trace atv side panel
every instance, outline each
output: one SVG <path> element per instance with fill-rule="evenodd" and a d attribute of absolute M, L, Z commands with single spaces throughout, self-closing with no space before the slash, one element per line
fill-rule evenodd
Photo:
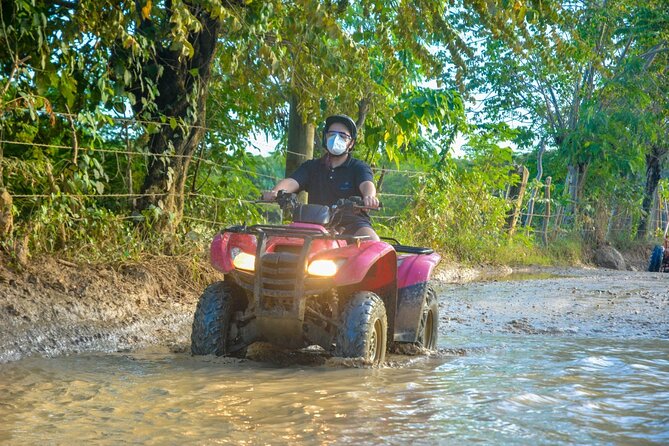
<path fill-rule="evenodd" d="M 426 297 L 426 293 L 428 285 L 427 281 L 398 289 L 398 297 L 397 314 L 395 322 L 394 342 L 416 342 L 418 335 L 418 327 L 422 313 L 423 303 Z"/>
<path fill-rule="evenodd" d="M 397 312 L 395 320 L 395 326 L 394 341 L 399 342 L 416 342 L 418 334 L 417 330 L 422 314 L 423 305 L 426 295 L 429 279 L 440 258 L 439 254 L 433 253 L 428 255 L 416 255 L 400 256 L 398 263 L 398 289 Z"/>
<path fill-rule="evenodd" d="M 356 284 L 360 284 L 368 275 L 380 259 L 386 256 L 391 256 L 388 260 L 395 261 L 396 255 L 393 249 L 389 244 L 382 242 L 365 241 L 360 243 L 359 247 L 355 244 L 325 252 L 319 253 L 313 257 L 313 260 L 320 259 L 345 259 L 346 261 L 340 268 L 334 278 L 334 285 L 341 287 Z M 374 275 L 376 283 L 371 286 L 365 284 L 360 286 L 361 289 L 375 289 L 394 281 L 396 277 L 396 269 L 393 262 L 392 268 L 379 269 Z"/>
<path fill-rule="evenodd" d="M 428 255 L 413 255 L 399 256 L 398 261 L 397 277 L 398 283 L 398 288 L 402 288 L 428 281 L 431 275 L 433 270 L 439 262 L 441 258 L 437 253 L 432 253 Z"/>

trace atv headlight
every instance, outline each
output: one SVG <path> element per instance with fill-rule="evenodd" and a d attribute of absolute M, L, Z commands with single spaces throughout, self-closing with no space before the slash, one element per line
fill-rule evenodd
<path fill-rule="evenodd" d="M 339 266 L 338 262 L 331 260 L 321 259 L 323 260 L 315 260 L 309 264 L 307 270 L 308 274 L 316 276 L 325 277 L 330 277 L 334 276 L 337 272 Z"/>
<path fill-rule="evenodd" d="M 253 271 L 255 270 L 255 256 L 242 251 L 240 251 L 235 255 L 233 252 L 233 266 L 238 269 Z"/>

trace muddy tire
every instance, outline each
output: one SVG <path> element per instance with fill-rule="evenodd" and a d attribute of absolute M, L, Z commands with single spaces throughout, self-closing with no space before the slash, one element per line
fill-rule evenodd
<path fill-rule="evenodd" d="M 374 365 L 380 365 L 384 360 L 387 347 L 387 333 L 388 329 L 385 305 L 379 296 L 371 292 L 359 292 L 354 294 L 343 310 L 341 317 L 341 326 L 336 338 L 335 356 L 350 358 L 362 358 L 364 362 Z"/>
<path fill-rule="evenodd" d="M 196 355 L 209 355 L 242 357 L 246 356 L 246 347 L 230 352 L 230 333 L 233 326 L 233 316 L 235 312 L 244 309 L 246 303 L 246 299 L 242 291 L 232 285 L 220 281 L 209 285 L 201 296 L 197 305 L 192 326 L 191 343 L 191 354 Z"/>
<path fill-rule="evenodd" d="M 417 339 L 416 346 L 428 350 L 437 350 L 438 332 L 439 310 L 437 297 L 435 291 L 429 286 L 427 286 L 425 294 L 425 298 L 423 304 L 421 317 L 417 332 Z"/>
<path fill-rule="evenodd" d="M 664 255 L 664 246 L 656 245 L 653 250 L 650 259 L 648 269 L 649 272 L 659 272 L 662 266 Z"/>

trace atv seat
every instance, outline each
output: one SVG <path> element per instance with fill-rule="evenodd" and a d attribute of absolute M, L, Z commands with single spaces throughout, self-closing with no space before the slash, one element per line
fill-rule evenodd
<path fill-rule="evenodd" d="M 401 244 L 398 240 L 390 237 L 381 237 L 381 239 L 387 241 L 392 242 L 391 244 L 397 253 L 402 253 L 413 254 L 417 254 L 426 255 L 431 254 L 435 251 L 433 249 L 424 247 L 417 247 L 405 245 Z"/>

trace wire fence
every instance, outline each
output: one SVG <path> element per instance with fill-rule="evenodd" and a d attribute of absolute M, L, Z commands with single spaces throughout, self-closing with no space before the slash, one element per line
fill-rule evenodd
<path fill-rule="evenodd" d="M 152 156 L 169 159 L 174 158 L 190 158 L 192 162 L 226 171 L 231 171 L 254 178 L 263 178 L 277 183 L 282 177 L 259 172 L 236 165 L 227 165 L 195 154 L 191 156 L 172 153 L 166 153 L 155 155 L 146 151 L 117 147 L 110 148 L 88 145 L 74 147 L 70 145 L 58 144 L 51 144 L 5 139 L 0 139 L 0 148 L 6 145 L 11 145 L 47 149 L 76 151 L 90 155 L 97 153 L 117 156 L 140 157 L 147 159 Z M 126 199 L 161 198 L 167 194 L 161 193 L 74 193 L 62 191 L 47 193 L 17 193 L 10 196 L 15 200 L 30 200 L 63 198 L 86 199 Z M 249 205 L 259 204 L 258 200 L 235 197 L 224 197 L 194 192 L 185 192 L 183 196 L 198 200 L 211 200 L 221 203 L 228 203 L 232 202 Z M 220 221 L 184 214 L 183 220 L 216 226 L 221 225 Z M 379 192 L 379 198 L 398 198 L 408 200 L 415 198 L 412 194 L 391 193 Z M 387 221 L 398 219 L 401 215 L 378 215 L 372 214 L 371 217 L 376 220 Z M 132 121 L 122 118 L 115 118 L 115 120 L 134 124 L 140 121 Z M 74 115 L 61 113 L 57 115 L 68 117 L 75 117 Z M 400 174 L 406 173 L 400 169 L 391 171 Z M 414 175 L 416 171 L 406 171 L 410 175 Z M 387 171 L 390 169 L 373 169 L 377 172 L 383 170 Z M 151 122 L 141 121 L 143 125 Z M 4 158 L 0 158 L 0 162 L 4 162 Z M 130 220 L 135 217 L 125 217 Z M 165 124 L 160 122 L 155 124 Z"/>
<path fill-rule="evenodd" d="M 196 129 L 228 136 L 237 136 L 214 128 L 205 126 L 189 124 L 185 125 L 173 122 L 145 120 L 141 119 L 124 117 L 118 117 L 105 115 L 105 118 L 124 125 L 126 127 L 139 125 L 144 127 L 148 126 L 165 127 L 173 127 L 180 126 L 189 129 Z M 388 168 L 372 167 L 373 172 L 378 172 L 397 173 L 410 176 L 427 176 L 430 172 L 402 169 L 394 169 Z M 64 117 L 69 120 L 80 119 L 80 116 L 75 114 L 57 111 L 52 111 L 50 114 L 57 116 Z M 133 152 L 104 149 L 94 149 L 100 152 L 112 152 L 122 154 L 135 154 L 152 155 L 147 152 Z M 21 144 L 65 149 L 73 148 L 70 146 L 24 143 Z M 291 154 L 304 157 L 304 153 L 295 152 L 285 148 L 279 151 L 284 155 Z M 22 142 L 10 141 L 0 141 L 0 143 L 11 142 L 19 145 Z M 183 155 L 173 154 L 169 156 L 182 157 L 190 157 L 187 155 Z M 93 150 L 92 146 L 78 149 L 81 150 Z M 24 108 L 18 108 L 14 110 L 19 110 L 27 112 L 31 110 Z"/>
<path fill-rule="evenodd" d="M 51 144 L 14 140 L 0 138 L 0 148 L 9 144 L 17 146 L 38 147 L 43 149 L 66 150 L 73 151 L 73 159 L 81 153 L 92 154 L 110 154 L 116 156 L 141 157 L 147 160 L 151 157 L 157 157 L 163 159 L 188 159 L 201 166 L 208 166 L 225 171 L 231 171 L 246 175 L 252 178 L 262 178 L 277 183 L 282 177 L 252 170 L 241 166 L 224 164 L 197 154 L 187 155 L 172 153 L 153 154 L 145 150 L 131 148 L 129 132 L 145 131 L 148 126 L 163 127 L 168 126 L 174 129 L 181 124 L 176 122 L 144 120 L 140 119 L 105 115 L 103 121 L 110 121 L 123 127 L 115 129 L 121 146 L 112 148 L 88 144 L 79 146 L 75 135 L 72 145 L 58 144 Z M 159 198 L 166 195 L 155 193 L 70 193 L 60 191 L 52 193 L 13 194 L 11 198 L 19 200 L 52 199 L 58 197 L 69 197 L 79 199 L 128 199 Z M 48 116 L 57 116 L 70 121 L 74 130 L 75 122 L 81 127 L 89 124 L 97 119 L 92 116 L 84 116 L 67 112 L 51 111 Z M 221 197 L 191 192 L 183 194 L 192 199 L 201 199 L 214 200 L 220 203 L 233 201 L 249 205 L 256 204 L 258 201 L 234 197 Z M 373 168 L 373 172 L 377 173 L 381 172 L 403 174 L 411 176 L 418 175 L 428 175 L 424 172 L 398 169 Z M 387 198 L 410 200 L 415 197 L 410 194 L 378 192 L 380 199 Z M 231 136 L 233 135 L 205 126 L 190 125 L 182 127 Z M 400 215 L 373 215 L 373 219 L 384 220 L 398 219 Z M 194 221 L 215 223 L 211 220 L 184 215 L 184 219 Z M 284 149 L 283 155 L 299 153 Z M 28 113 L 29 109 L 24 108 L 18 110 Z M 44 112 L 39 112 L 39 116 L 48 114 Z M 82 121 L 91 121 L 87 122 L 82 125 Z"/>
<path fill-rule="evenodd" d="M 152 157 L 171 159 L 189 159 L 201 166 L 209 166 L 222 171 L 235 172 L 252 178 L 269 180 L 275 183 L 282 179 L 280 176 L 264 173 L 239 165 L 225 164 L 198 154 L 186 155 L 175 153 L 154 154 L 140 148 L 134 148 L 130 142 L 129 131 L 140 132 L 150 125 L 176 127 L 174 122 L 140 120 L 132 118 L 108 116 L 105 118 L 123 127 L 115 129 L 119 146 L 115 147 L 105 147 L 106 142 L 98 146 L 90 143 L 79 147 L 75 137 L 72 145 L 39 143 L 5 139 L 0 133 L 0 163 L 4 162 L 1 149 L 6 145 L 37 147 L 44 149 L 65 150 L 81 153 L 132 157 L 142 157 L 145 161 Z M 69 193 L 60 191 L 55 193 L 12 194 L 13 199 L 22 200 L 53 199 L 57 197 L 68 197 L 82 199 L 128 199 L 159 198 L 166 195 L 159 193 Z M 189 198 L 196 200 L 212 200 L 218 203 L 228 203 L 233 202 L 248 205 L 258 204 L 256 200 L 246 198 L 217 196 L 190 191 L 183 194 Z M 546 213 L 539 205 L 537 211 L 527 212 L 527 208 L 517 211 L 520 227 L 531 230 L 524 222 L 536 219 L 555 220 L 559 217 L 555 214 Z M 378 175 L 393 174 L 401 175 L 411 178 L 429 176 L 430 172 L 419 171 L 408 169 L 395 169 L 383 167 L 372 167 L 373 172 Z M 403 208 L 410 207 L 411 201 L 416 199 L 415 195 L 408 193 L 397 193 L 380 191 L 378 195 L 382 199 L 400 199 L 405 201 Z M 372 219 L 389 224 L 396 222 L 402 214 L 371 214 Z M 219 221 L 206 218 L 200 215 L 183 215 L 184 220 L 213 225 L 220 225 Z M 53 112 L 54 115 L 79 122 L 81 116 L 70 113 Z M 188 128 L 196 128 L 204 131 L 225 134 L 219 130 L 203 126 L 192 125 Z M 296 152 L 284 149 L 283 154 L 303 155 Z M 622 230 L 611 224 L 611 231 Z M 547 199 L 539 192 L 538 199 Z M 561 230 L 557 221 L 555 231 Z M 554 208 L 557 203 L 548 199 Z M 132 133 L 134 138 L 139 133 Z M 226 147 L 219 150 L 226 151 Z"/>

